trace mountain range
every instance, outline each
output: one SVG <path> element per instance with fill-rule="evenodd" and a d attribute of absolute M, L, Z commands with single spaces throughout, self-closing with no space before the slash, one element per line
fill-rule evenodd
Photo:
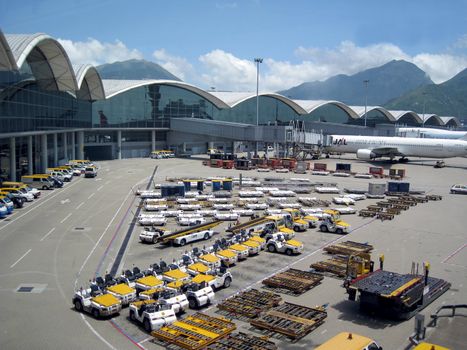
<path fill-rule="evenodd" d="M 381 66 L 365 70 L 352 75 L 338 75 L 331 77 L 324 81 L 306 82 L 278 93 L 293 99 L 324 100 L 337 100 L 350 105 L 364 106 L 366 98 L 368 106 L 380 105 L 392 110 L 411 110 L 419 113 L 436 114 L 442 116 L 454 116 L 467 121 L 467 68 L 450 79 L 440 84 L 435 84 L 426 73 L 414 64 L 401 60 L 393 60 Z M 131 60 L 102 65 L 96 67 L 103 79 L 127 79 L 131 80 L 148 79 L 163 79 L 180 81 L 180 79 L 156 63 L 144 60 Z"/>

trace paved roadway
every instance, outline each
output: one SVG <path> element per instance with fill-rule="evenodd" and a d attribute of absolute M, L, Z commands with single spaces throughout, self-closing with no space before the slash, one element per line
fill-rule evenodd
<path fill-rule="evenodd" d="M 109 349 L 161 348 L 139 329 L 126 320 L 127 310 L 112 322 L 95 320 L 72 310 L 71 299 L 75 287 L 84 286 L 96 272 L 102 273 L 109 270 L 114 262 L 138 203 L 132 192 L 132 188 L 146 186 L 156 164 L 159 165 L 154 182 L 163 182 L 167 176 L 188 176 L 237 175 L 238 171 L 205 168 L 200 161 L 174 159 L 166 160 L 130 159 L 119 161 L 102 162 L 97 179 L 76 178 L 63 189 L 43 193 L 42 198 L 17 211 L 7 220 L 0 222 L 0 320 L 1 329 L 0 349 L 41 349 L 70 348 Z M 368 241 L 377 247 L 374 257 L 383 252 L 386 257 L 385 268 L 399 272 L 408 272 L 412 262 L 431 261 L 433 275 L 449 280 L 453 284 L 453 288 L 423 312 L 428 315 L 443 303 L 465 303 L 467 278 L 467 255 L 465 226 L 463 219 L 467 197 L 446 194 L 451 184 L 465 181 L 467 165 L 465 158 L 447 161 L 448 167 L 441 170 L 419 164 L 407 164 L 408 179 L 413 187 L 445 195 L 443 201 L 419 205 L 388 222 L 371 221 L 354 216 L 346 217 L 355 229 L 348 238 L 359 241 Z M 325 278 L 322 285 L 299 297 L 283 296 L 287 300 L 311 306 L 329 304 L 326 323 L 297 343 L 279 342 L 280 347 L 289 349 L 310 348 L 321 343 L 337 332 L 349 330 L 372 336 L 388 349 L 403 349 L 413 328 L 413 320 L 401 323 L 390 322 L 361 315 L 356 304 L 345 300 L 346 296 L 337 279 Z M 235 280 L 231 288 L 217 293 L 217 300 L 250 285 L 288 264 L 307 270 L 311 262 L 322 259 L 319 249 L 323 244 L 340 237 L 309 231 L 297 237 L 305 242 L 306 251 L 302 256 L 293 258 L 264 253 L 241 264 L 233 270 Z M 138 243 L 136 229 L 131 237 L 120 267 L 135 265 L 144 267 L 162 257 L 168 260 L 184 251 L 179 248 L 161 249 Z M 320 177 L 305 175 L 260 174 L 255 172 L 244 172 L 244 176 L 260 176 L 308 177 L 317 180 L 337 182 L 344 187 L 366 188 L 368 180 L 349 178 Z M 356 171 L 366 172 L 368 163 L 351 160 Z M 31 285 L 33 293 L 16 293 L 19 287 Z M 247 324 L 238 321 L 239 330 L 251 331 Z M 326 160 L 330 165 L 344 160 Z M 366 201 L 356 205 L 362 207 L 370 203 Z M 214 314 L 215 307 L 207 312 Z"/>

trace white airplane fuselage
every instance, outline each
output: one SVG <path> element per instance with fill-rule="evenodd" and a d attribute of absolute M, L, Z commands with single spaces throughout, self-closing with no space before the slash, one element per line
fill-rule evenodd
<path fill-rule="evenodd" d="M 373 159 L 379 157 L 396 157 L 394 156 L 411 157 L 446 158 L 467 156 L 467 141 L 461 140 L 436 139 L 420 138 L 394 137 L 363 136 L 343 135 L 331 135 L 331 145 L 327 148 L 330 152 L 351 153 L 356 153 L 358 158 L 363 159 Z"/>
<path fill-rule="evenodd" d="M 456 131 L 440 129 L 432 128 L 414 128 L 407 127 L 403 128 L 398 128 L 397 131 L 398 136 L 404 137 L 425 138 L 450 139 L 461 139 L 467 137 L 467 131 Z"/>

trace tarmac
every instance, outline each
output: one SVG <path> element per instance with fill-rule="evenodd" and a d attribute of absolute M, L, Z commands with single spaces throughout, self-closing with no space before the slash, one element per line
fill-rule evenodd
<path fill-rule="evenodd" d="M 100 168 L 96 179 L 76 178 L 62 189 L 42 192 L 41 198 L 14 212 L 11 216 L 0 221 L 0 349 L 158 349 L 165 348 L 139 327 L 129 321 L 127 308 L 110 320 L 96 320 L 92 316 L 75 312 L 71 300 L 75 289 L 89 284 L 90 279 L 111 269 L 118 257 L 120 261 L 117 272 L 135 265 L 143 269 L 162 258 L 169 262 L 191 247 L 165 247 L 139 243 L 138 236 L 142 227 L 131 225 L 141 199 L 133 194 L 137 188 L 145 188 L 156 167 L 154 183 L 162 183 L 173 177 L 239 176 L 263 178 L 268 177 L 284 178 L 303 177 L 314 181 L 338 183 L 339 188 L 368 189 L 368 182 L 386 182 L 386 179 L 366 179 L 314 176 L 310 174 L 282 174 L 209 168 L 202 165 L 201 159 L 128 159 L 98 162 Z M 351 163 L 354 172 L 367 172 L 370 165 L 405 168 L 410 188 L 444 196 L 442 200 L 420 204 L 387 221 L 349 215 L 342 217 L 352 225 L 352 232 L 345 236 L 323 233 L 314 228 L 296 235 L 296 239 L 304 242 L 305 248 L 301 255 L 292 257 L 264 252 L 232 267 L 233 278 L 232 287 L 215 292 L 217 301 L 250 287 L 261 289 L 261 280 L 287 267 L 309 270 L 310 264 L 326 257 L 321 250 L 323 246 L 338 240 L 351 240 L 371 243 L 375 248 L 372 254 L 374 261 L 381 254 L 385 255 L 384 269 L 401 273 L 409 273 L 413 262 L 421 267 L 425 260 L 431 263 L 431 276 L 445 279 L 452 284 L 451 289 L 422 311 L 426 320 L 443 304 L 466 304 L 467 291 L 467 237 L 464 221 L 467 196 L 448 194 L 451 185 L 466 182 L 467 158 L 446 159 L 446 168 L 433 169 L 434 160 L 417 160 L 409 164 L 367 163 L 350 156 L 318 160 L 334 170 L 335 163 Z M 280 294 L 284 300 L 308 306 L 326 305 L 328 314 L 324 323 L 299 341 L 293 343 L 286 339 L 270 338 L 282 349 L 312 349 L 341 331 L 355 332 L 373 338 L 385 349 L 406 349 L 414 327 L 414 320 L 399 322 L 369 316 L 360 312 L 357 303 L 348 300 L 340 279 L 325 277 L 320 285 L 299 296 Z M 453 350 L 462 328 L 439 323 L 442 327 L 427 330 L 430 337 L 434 335 L 448 347 L 451 340 Z M 238 330 L 258 335 L 264 335 L 246 322 L 235 320 Z M 361 209 L 378 200 L 368 200 L 356 202 L 356 208 Z M 214 305 L 202 311 L 212 315 L 220 315 Z M 226 223 L 216 231 L 222 231 L 218 237 L 225 236 Z M 331 195 L 317 195 L 318 199 L 330 199 Z M 192 245 L 202 246 L 206 241 Z"/>

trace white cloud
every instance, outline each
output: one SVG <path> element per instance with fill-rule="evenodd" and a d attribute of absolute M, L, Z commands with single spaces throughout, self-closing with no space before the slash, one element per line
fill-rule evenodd
<path fill-rule="evenodd" d="M 424 54 L 419 54 L 412 58 L 412 62 L 427 73 L 435 83 L 440 83 L 449 79 L 467 67 L 467 56 L 458 56 L 447 54 L 434 54 L 422 53 Z"/>
<path fill-rule="evenodd" d="M 112 43 L 102 42 L 89 37 L 87 41 L 80 41 L 74 42 L 70 40 L 58 39 L 60 43 L 65 49 L 73 64 L 82 64 L 86 63 L 96 65 L 118 61 L 122 61 L 130 59 L 142 59 L 143 55 L 141 52 L 135 49 L 130 49 L 122 42 L 119 39 Z"/>
<path fill-rule="evenodd" d="M 170 54 L 164 49 L 160 49 L 153 52 L 153 56 L 158 64 L 159 64 L 165 69 L 179 78 L 183 80 L 189 79 L 193 77 L 194 72 L 193 67 L 188 61 L 188 60 L 182 57 L 176 56 Z"/>

